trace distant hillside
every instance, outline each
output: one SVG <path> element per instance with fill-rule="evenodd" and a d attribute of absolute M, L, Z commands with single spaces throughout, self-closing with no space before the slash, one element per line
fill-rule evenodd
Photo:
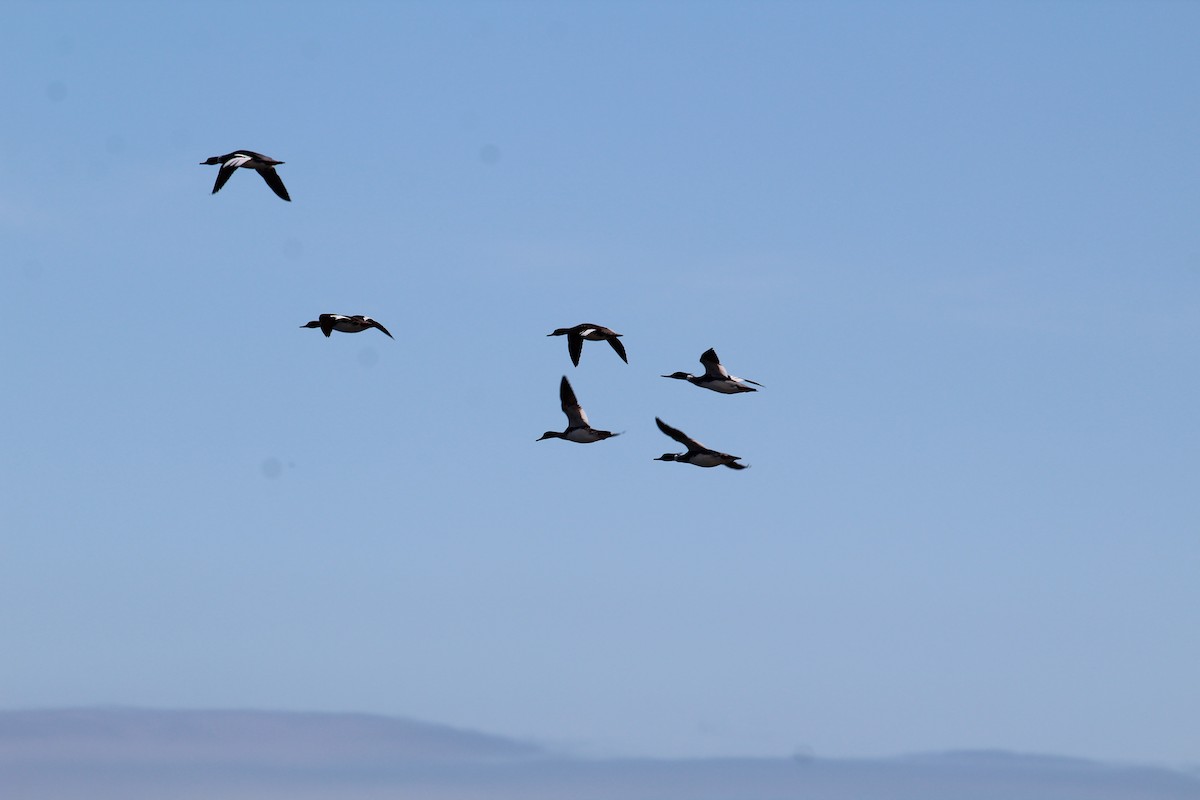
<path fill-rule="evenodd" d="M 125 764 L 168 764 L 191 763 L 360 767 L 412 762 L 512 759 L 537 755 L 540 750 L 530 745 L 494 736 L 403 719 L 363 714 L 305 713 L 223 710 L 171 711 L 111 708 L 0 712 L 0 763 L 19 761 Z"/>
<path fill-rule="evenodd" d="M 1200 776 L 1162 768 L 1105 764 L 1077 759 L 983 751 L 956 752 L 885 759 L 580 759 L 547 752 L 521 742 L 446 727 L 371 715 L 229 711 L 163 711 L 114 709 L 0 712 L 0 798 L 16 800 L 440 800 L 1200 800 Z"/>

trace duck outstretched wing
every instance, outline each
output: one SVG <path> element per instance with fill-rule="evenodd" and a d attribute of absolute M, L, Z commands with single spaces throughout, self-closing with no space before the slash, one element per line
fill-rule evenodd
<path fill-rule="evenodd" d="M 577 427 L 590 427 L 587 416 L 579 402 L 567 378 L 563 376 L 560 385 L 560 391 L 561 407 L 569 422 L 568 428 Z"/>
<path fill-rule="evenodd" d="M 274 192 L 278 196 L 282 199 L 290 202 L 291 199 L 285 186 L 275 169 L 272 167 L 265 167 L 257 170 L 267 184 Z"/>
<path fill-rule="evenodd" d="M 623 362 L 628 363 L 626 352 L 622 342 L 616 337 L 606 339 L 622 360 Z"/>
<path fill-rule="evenodd" d="M 656 416 L 656 423 L 660 430 L 671 438 L 688 448 L 689 451 L 697 451 L 708 450 L 702 444 L 686 435 L 681 431 L 670 426 Z"/>

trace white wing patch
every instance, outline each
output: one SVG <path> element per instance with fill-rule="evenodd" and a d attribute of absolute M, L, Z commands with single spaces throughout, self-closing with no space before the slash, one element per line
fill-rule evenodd
<path fill-rule="evenodd" d="M 577 405 L 563 409 L 568 419 L 568 427 L 580 427 L 578 426 L 591 427 L 587 416 L 581 405 Z"/>

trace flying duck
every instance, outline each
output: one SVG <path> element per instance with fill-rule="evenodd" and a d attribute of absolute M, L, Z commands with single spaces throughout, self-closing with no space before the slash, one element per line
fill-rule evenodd
<path fill-rule="evenodd" d="M 669 453 L 664 454 L 653 460 L 672 461 L 686 463 L 706 468 L 722 465 L 737 470 L 746 469 L 749 465 L 735 463 L 740 457 L 709 449 L 680 431 L 664 423 L 661 419 L 656 417 L 656 424 L 662 432 L 686 447 L 688 452 L 679 454 Z"/>
<path fill-rule="evenodd" d="M 625 363 L 628 363 L 625 348 L 618 338 L 622 335 L 606 327 L 588 323 L 583 323 L 570 328 L 561 328 L 557 329 L 547 336 L 567 335 L 568 339 L 568 346 L 571 359 L 574 365 L 578 366 L 584 339 L 595 341 L 607 341 Z"/>
<path fill-rule="evenodd" d="M 568 427 L 562 432 L 546 431 L 537 441 L 553 438 L 558 438 L 578 443 L 591 443 L 603 440 L 621 434 L 591 428 L 587 416 L 577 399 L 567 378 L 563 376 L 560 386 L 561 407 L 568 420 Z"/>
<path fill-rule="evenodd" d="M 239 150 L 224 155 L 210 157 L 200 165 L 211 165 L 222 164 L 211 193 L 215 194 L 222 188 L 237 168 L 242 167 L 256 170 L 272 190 L 282 199 L 290 202 L 290 197 L 282 181 L 273 167 L 286 162 L 275 160 L 262 154 L 247 150 Z"/>
<path fill-rule="evenodd" d="M 306 328 L 320 328 L 327 338 L 334 331 L 349 333 L 357 333 L 372 328 L 376 328 L 391 338 L 394 338 L 384 326 L 372 318 L 362 315 L 327 314 L 321 314 L 317 320 L 311 321 L 299 327 Z"/>
<path fill-rule="evenodd" d="M 696 376 L 680 371 L 662 377 L 686 380 L 694 385 L 724 394 L 731 394 L 758 391 L 744 384 L 763 385 L 755 381 L 732 376 L 720 362 L 715 350 L 711 347 L 701 355 L 699 360 L 705 368 L 705 374 L 701 376 Z"/>

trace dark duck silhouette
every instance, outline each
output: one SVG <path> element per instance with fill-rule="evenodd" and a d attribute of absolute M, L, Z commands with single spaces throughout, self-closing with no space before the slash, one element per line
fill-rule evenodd
<path fill-rule="evenodd" d="M 618 338 L 622 335 L 606 327 L 590 323 L 583 323 L 570 328 L 561 328 L 557 329 L 547 336 L 555 336 L 566 335 L 571 359 L 574 366 L 578 366 L 584 340 L 597 341 L 607 341 L 625 363 L 628 363 L 625 348 Z"/>
<path fill-rule="evenodd" d="M 287 190 L 274 167 L 284 163 L 253 151 L 239 150 L 224 155 L 210 157 L 200 165 L 221 165 L 212 191 L 213 195 L 220 190 L 238 168 L 255 169 L 276 195 L 286 201 L 291 200 Z"/>
<path fill-rule="evenodd" d="M 386 328 L 376 320 L 364 315 L 346 315 L 329 313 L 320 315 L 318 319 L 311 321 L 299 327 L 306 328 L 320 328 L 326 337 L 330 336 L 333 331 L 348 333 L 358 333 L 375 327 L 391 338 L 395 339 Z"/>

